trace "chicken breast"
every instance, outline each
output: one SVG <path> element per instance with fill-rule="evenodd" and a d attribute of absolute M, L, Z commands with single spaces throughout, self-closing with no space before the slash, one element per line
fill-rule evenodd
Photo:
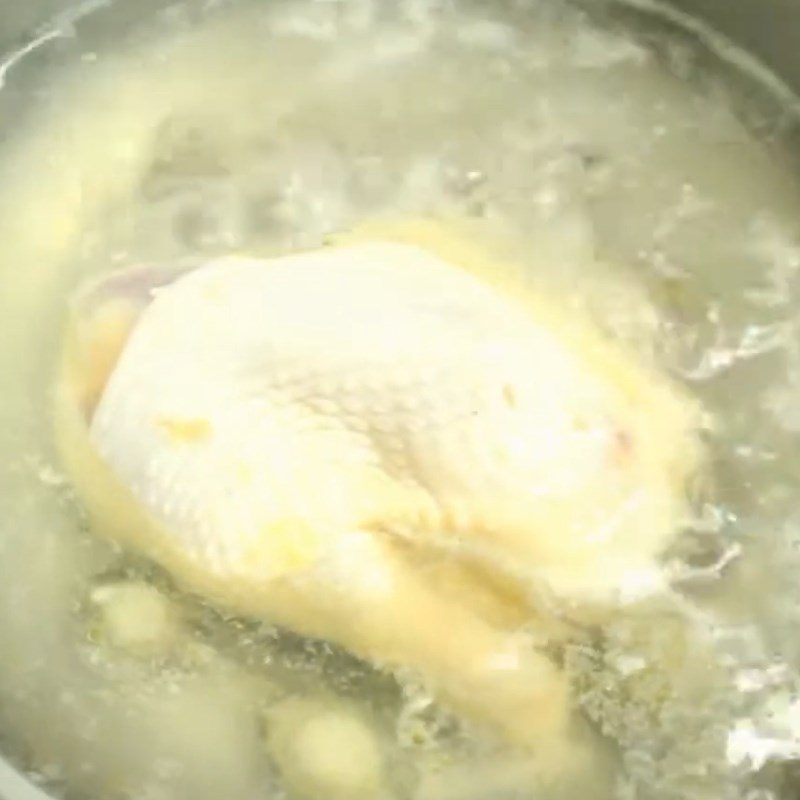
<path fill-rule="evenodd" d="M 563 733 L 568 713 L 567 690 L 556 667 L 514 636 L 544 593 L 571 608 L 611 601 L 653 577 L 656 557 L 674 533 L 684 512 L 684 481 L 696 464 L 695 408 L 668 383 L 540 299 L 515 295 L 426 249 L 403 243 L 376 240 L 272 259 L 227 257 L 178 275 L 151 272 L 93 290 L 92 314 L 83 311 L 81 347 L 69 349 L 62 398 L 71 398 L 73 413 L 60 412 L 62 451 L 101 528 L 145 550 L 197 590 L 238 609 L 266 615 L 298 631 L 331 639 L 376 662 L 415 667 L 467 714 L 499 724 L 520 741 Z"/>

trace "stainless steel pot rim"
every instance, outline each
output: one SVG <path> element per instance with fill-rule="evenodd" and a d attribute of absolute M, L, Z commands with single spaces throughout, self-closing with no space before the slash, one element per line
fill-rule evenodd
<path fill-rule="evenodd" d="M 701 45 L 727 64 L 733 65 L 770 91 L 781 104 L 794 114 L 800 116 L 800 98 L 790 85 L 760 59 L 743 48 L 727 36 L 714 29 L 709 23 L 677 8 L 666 0 L 616 0 L 628 7 L 660 17 L 693 36 Z"/>

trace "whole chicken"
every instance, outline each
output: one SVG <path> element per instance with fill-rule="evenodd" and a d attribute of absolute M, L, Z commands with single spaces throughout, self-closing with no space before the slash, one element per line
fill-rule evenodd
<path fill-rule="evenodd" d="M 83 291 L 74 303 L 57 402 L 57 433 L 65 464 L 99 531 L 147 553 L 192 590 L 238 612 L 259 615 L 299 633 L 328 639 L 379 665 L 411 668 L 457 711 L 543 753 L 560 748 L 569 736 L 570 696 L 561 670 L 521 632 L 540 631 L 543 641 L 561 635 L 559 617 L 580 616 L 580 609 L 611 605 L 654 578 L 657 556 L 674 535 L 685 512 L 684 482 L 697 465 L 696 408 L 678 389 L 545 299 L 501 287 L 502 268 L 475 272 L 431 247 L 378 239 L 274 258 L 225 257 L 184 271 L 144 268 L 106 277 Z"/>

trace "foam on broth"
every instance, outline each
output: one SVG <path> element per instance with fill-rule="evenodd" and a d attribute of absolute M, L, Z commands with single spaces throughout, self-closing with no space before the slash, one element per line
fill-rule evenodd
<path fill-rule="evenodd" d="M 800 755 L 799 521 L 796 510 L 800 383 L 797 299 L 800 264 L 800 192 L 790 148 L 797 129 L 793 112 L 745 75 L 721 63 L 676 28 L 625 13 L 558 2 L 334 1 L 167 3 L 153 1 L 102 6 L 15 63 L 0 91 L 3 137 L 0 146 L 0 452 L 0 704 L 6 749 L 40 781 L 70 797 L 136 798 L 317 797 L 447 800 L 542 796 L 532 762 L 455 719 L 412 676 L 383 674 L 326 645 L 289 636 L 260 621 L 232 619 L 178 592 L 164 574 L 86 533 L 77 500 L 53 459 L 48 397 L 69 295 L 85 278 L 141 262 L 188 263 L 233 250 L 279 253 L 319 244 L 326 236 L 378 218 L 458 217 L 479 229 L 508 231 L 504 244 L 528 269 L 529 280 L 593 315 L 604 328 L 686 384 L 708 408 L 713 473 L 696 491 L 697 517 L 664 558 L 675 592 L 633 606 L 559 650 L 613 777 L 590 776 L 593 797 L 650 798 L 791 797 L 792 761 Z M 586 784 L 578 780 L 553 796 L 585 797 Z"/>

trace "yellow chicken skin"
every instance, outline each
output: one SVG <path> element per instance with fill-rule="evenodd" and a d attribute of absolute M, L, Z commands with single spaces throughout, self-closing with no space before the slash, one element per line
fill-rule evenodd
<path fill-rule="evenodd" d="M 281 258 L 226 257 L 183 272 L 144 270 L 111 277 L 81 293 L 74 306 L 57 397 L 57 434 L 65 464 L 99 531 L 146 553 L 194 591 L 241 613 L 261 615 L 296 632 L 328 639 L 377 664 L 413 668 L 456 710 L 555 762 L 568 756 L 570 704 L 566 681 L 556 666 L 518 632 L 538 626 L 545 637 L 561 636 L 557 616 L 580 618 L 581 610 L 610 606 L 654 580 L 658 558 L 686 514 L 684 484 L 698 464 L 697 409 L 676 388 L 545 299 L 500 287 L 503 267 L 473 269 L 477 260 L 468 244 L 446 245 L 429 231 L 423 237 L 367 237 Z"/>

